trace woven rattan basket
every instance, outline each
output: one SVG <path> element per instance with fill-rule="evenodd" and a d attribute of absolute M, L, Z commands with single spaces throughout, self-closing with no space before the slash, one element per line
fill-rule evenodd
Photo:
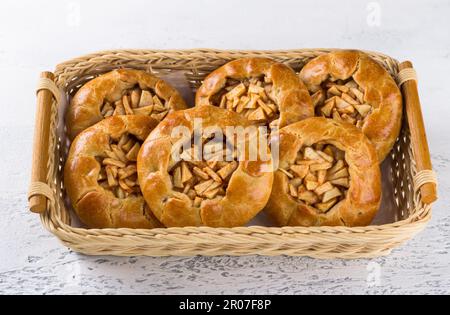
<path fill-rule="evenodd" d="M 409 62 L 399 64 L 396 60 L 379 53 L 367 52 L 390 72 L 402 88 L 406 113 L 400 136 L 388 158 L 383 164 L 383 202 L 380 211 L 390 218 L 366 227 L 283 227 L 253 226 L 233 228 L 187 227 L 182 228 L 138 229 L 85 229 L 74 223 L 65 195 L 62 177 L 62 169 L 68 146 L 64 130 L 64 110 L 70 98 L 83 83 L 97 75 L 115 68 L 136 68 L 151 71 L 163 77 L 177 87 L 184 87 L 187 100 L 192 103 L 192 93 L 210 71 L 235 58 L 254 56 L 266 56 L 289 65 L 297 71 L 310 59 L 329 51 L 328 49 L 307 49 L 283 51 L 226 51 L 199 49 L 162 51 L 146 50 L 120 50 L 95 53 L 59 64 L 54 72 L 43 72 L 39 83 L 32 174 L 29 197 L 30 209 L 40 214 L 43 225 L 67 246 L 76 251 L 92 255 L 119 255 L 123 256 L 146 255 L 154 256 L 177 255 L 247 255 L 251 254 L 268 255 L 301 255 L 322 258 L 358 258 L 385 255 L 423 229 L 432 214 L 430 205 L 436 198 L 436 180 L 432 170 L 418 96 L 414 70 Z"/>

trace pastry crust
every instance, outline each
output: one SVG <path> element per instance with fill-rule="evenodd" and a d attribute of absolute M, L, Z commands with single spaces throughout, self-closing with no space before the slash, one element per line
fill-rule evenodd
<path fill-rule="evenodd" d="M 268 161 L 261 161 L 258 157 L 256 161 L 243 160 L 238 162 L 237 168 L 232 174 L 223 198 L 216 198 L 203 201 L 200 206 L 195 207 L 187 195 L 176 191 L 169 175 L 169 167 L 173 145 L 178 139 L 171 134 L 174 128 L 185 125 L 192 135 L 194 126 L 194 119 L 202 119 L 203 128 L 212 127 L 218 127 L 223 130 L 228 126 L 250 126 L 249 122 L 236 113 L 212 106 L 202 106 L 191 109 L 170 113 L 147 138 L 138 155 L 137 166 L 139 182 L 145 199 L 150 208 L 158 219 L 167 227 L 182 226 L 198 226 L 205 225 L 213 227 L 225 227 L 242 226 L 255 216 L 265 205 L 269 197 L 273 179 L 272 162 L 270 155 Z"/>
<path fill-rule="evenodd" d="M 212 105 L 211 98 L 225 87 L 227 79 L 231 79 L 240 81 L 246 79 L 264 76 L 270 80 L 273 85 L 275 104 L 278 108 L 280 119 L 278 126 L 282 127 L 301 120 L 305 118 L 314 116 L 314 110 L 310 96 L 305 86 L 298 78 L 293 70 L 286 65 L 267 58 L 242 58 L 230 62 L 213 71 L 204 79 L 203 83 L 196 93 L 196 106 Z"/>
<path fill-rule="evenodd" d="M 111 192 L 99 185 L 98 181 L 101 165 L 97 158 L 106 156 L 104 152 L 110 148 L 110 140 L 119 138 L 125 133 L 130 133 L 143 142 L 153 128 L 157 125 L 158 121 L 150 117 L 141 115 L 122 115 L 107 118 L 88 128 L 78 135 L 73 142 L 64 169 L 64 180 L 67 193 L 77 214 L 82 222 L 91 228 L 146 228 L 163 227 L 160 223 L 146 207 L 144 199 L 140 193 L 130 195 L 123 199 L 119 199 Z"/>
<path fill-rule="evenodd" d="M 379 161 L 382 162 L 393 146 L 399 134 L 401 126 L 402 108 L 402 98 L 401 93 L 394 80 L 385 69 L 363 52 L 347 50 L 335 51 L 315 58 L 306 64 L 302 69 L 300 73 L 300 78 L 306 85 L 310 92 L 315 92 L 320 89 L 320 85 L 331 76 L 336 79 L 345 80 L 351 78 L 364 90 L 364 101 L 375 109 L 365 118 L 362 127 L 362 131 L 371 141 L 375 146 L 378 156 Z"/>
<path fill-rule="evenodd" d="M 66 122 L 69 138 L 72 139 L 83 130 L 96 123 L 104 118 L 101 112 L 101 108 L 104 102 L 114 102 L 120 100 L 126 91 L 136 86 L 143 90 L 152 90 L 160 99 L 164 100 L 166 105 L 170 111 L 188 108 L 185 102 L 177 90 L 172 87 L 166 82 L 144 71 L 131 69 L 118 69 L 104 74 L 87 82 L 77 92 L 72 99 L 66 117 Z"/>
<path fill-rule="evenodd" d="M 345 158 L 350 176 L 350 182 L 346 197 L 333 206 L 328 212 L 323 213 L 300 200 L 294 199 L 288 192 L 288 177 L 279 170 L 275 171 L 273 188 L 270 199 L 266 207 L 266 211 L 279 226 L 337 226 L 341 225 L 350 226 L 364 226 L 370 224 L 378 209 L 381 198 L 381 176 L 376 153 L 372 144 L 356 127 L 350 124 L 320 117 L 313 117 L 283 128 L 279 132 L 280 158 L 279 167 L 285 169 L 294 163 L 298 150 L 304 146 L 310 146 L 315 143 L 326 142 L 345 152 Z"/>

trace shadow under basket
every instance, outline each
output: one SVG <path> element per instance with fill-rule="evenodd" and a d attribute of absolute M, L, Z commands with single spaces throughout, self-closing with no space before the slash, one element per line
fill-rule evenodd
<path fill-rule="evenodd" d="M 278 227 L 262 226 L 259 221 L 253 221 L 247 227 L 225 228 L 195 227 L 144 229 L 88 229 L 80 227 L 74 220 L 70 206 L 66 201 L 63 180 L 63 167 L 69 144 L 65 134 L 64 118 L 65 110 L 71 98 L 81 85 L 98 75 L 117 68 L 133 68 L 149 71 L 168 81 L 181 92 L 191 107 L 195 90 L 208 73 L 227 62 L 240 57 L 268 57 L 287 64 L 297 71 L 312 58 L 330 51 L 329 49 L 306 49 L 282 51 L 227 51 L 199 49 L 162 51 L 152 50 L 124 50 L 106 51 L 88 55 L 59 64 L 54 72 L 42 72 L 38 87 L 35 134 L 32 171 L 29 201 L 31 211 L 39 213 L 44 226 L 67 246 L 75 251 L 91 255 L 148 256 L 223 255 L 284 255 L 307 256 L 319 258 L 361 258 L 385 255 L 423 229 L 431 216 L 431 203 L 436 200 L 436 178 L 432 170 L 418 95 L 415 73 L 410 62 L 401 63 L 381 53 L 366 52 L 386 69 L 397 81 L 401 88 L 404 100 L 404 116 L 401 133 L 388 157 L 382 164 L 383 178 L 383 200 L 379 212 L 372 225 L 365 227 Z"/>

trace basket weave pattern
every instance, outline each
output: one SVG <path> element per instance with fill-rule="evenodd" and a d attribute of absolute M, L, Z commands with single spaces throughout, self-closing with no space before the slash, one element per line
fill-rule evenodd
<path fill-rule="evenodd" d="M 70 211 L 64 201 L 65 196 L 63 184 L 62 171 L 67 150 L 67 143 L 62 126 L 62 115 L 58 111 L 58 105 L 55 100 L 52 104 L 47 182 L 54 193 L 55 199 L 49 202 L 48 211 L 40 215 L 43 225 L 66 245 L 74 250 L 85 254 L 130 256 L 139 255 L 164 256 L 169 255 L 247 255 L 251 254 L 270 255 L 294 255 L 321 258 L 353 258 L 374 257 L 386 254 L 424 228 L 431 215 L 431 206 L 421 202 L 419 189 L 413 186 L 413 179 L 416 174 L 415 162 L 411 146 L 408 125 L 404 120 L 401 134 L 388 158 L 392 159 L 390 174 L 394 189 L 394 197 L 398 210 L 396 223 L 358 227 L 265 227 L 259 226 L 228 228 L 193 227 L 150 229 L 85 229 L 71 226 Z M 100 52 L 68 61 L 58 65 L 55 72 L 55 81 L 67 101 L 83 83 L 95 76 L 115 68 L 123 67 L 142 69 L 158 74 L 168 74 L 174 71 L 183 71 L 192 89 L 198 87 L 205 76 L 211 71 L 231 60 L 242 57 L 265 56 L 287 64 L 297 71 L 310 59 L 330 51 L 326 49 L 278 51 L 220 51 L 203 49 L 199 50 L 165 51 L 139 50 L 124 50 Z M 396 79 L 398 72 L 398 61 L 382 54 L 369 52 L 367 53 L 378 62 Z"/>

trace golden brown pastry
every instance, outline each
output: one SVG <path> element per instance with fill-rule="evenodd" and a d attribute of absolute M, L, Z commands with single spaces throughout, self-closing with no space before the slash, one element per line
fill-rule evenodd
<path fill-rule="evenodd" d="M 76 212 L 83 223 L 92 228 L 153 228 L 162 226 L 149 210 L 142 196 L 137 178 L 136 163 L 137 155 L 141 144 L 158 122 L 155 118 L 141 115 L 121 115 L 107 118 L 90 127 L 79 134 L 72 143 L 64 171 L 64 178 L 66 190 Z"/>
<path fill-rule="evenodd" d="M 315 58 L 305 65 L 300 73 L 300 77 L 312 94 L 316 115 L 346 121 L 359 127 L 375 146 L 378 154 L 379 161 L 382 162 L 391 149 L 400 131 L 402 112 L 402 97 L 399 89 L 393 79 L 385 69 L 363 52 L 342 50 L 329 53 Z"/>
<path fill-rule="evenodd" d="M 305 118 L 314 116 L 314 111 L 309 93 L 302 82 L 298 78 L 290 67 L 267 58 L 242 58 L 230 62 L 215 70 L 206 77 L 196 94 L 196 106 L 212 105 L 231 110 L 241 114 L 256 124 L 266 124 L 273 128 L 282 127 Z"/>
<path fill-rule="evenodd" d="M 268 213 L 278 225 L 303 226 L 336 226 L 340 225 L 351 226 L 362 226 L 370 224 L 378 209 L 381 197 L 381 176 L 376 152 L 373 146 L 360 130 L 353 125 L 321 117 L 313 117 L 288 126 L 279 131 L 279 148 L 280 152 L 279 161 L 279 169 L 275 172 L 272 193 L 266 208 Z"/>
<path fill-rule="evenodd" d="M 166 82 L 144 71 L 129 69 L 121 69 L 109 72 L 89 81 L 80 88 L 72 99 L 66 117 L 66 123 L 68 130 L 68 134 L 71 140 L 79 133 L 90 126 L 107 117 L 115 115 L 130 115 L 130 114 L 150 116 L 156 120 L 161 121 L 169 111 L 187 108 L 186 104 L 180 94 Z"/>
<path fill-rule="evenodd" d="M 148 137 L 140 150 L 137 164 L 139 181 L 145 200 L 157 218 L 166 226 L 198 226 L 225 227 L 242 226 L 255 216 L 265 205 L 269 197 L 273 179 L 272 160 L 270 154 L 264 157 L 258 154 L 253 161 L 250 155 L 241 156 L 236 149 L 236 137 L 232 134 L 226 133 L 226 127 L 249 127 L 250 123 L 240 115 L 214 106 L 202 106 L 169 114 Z M 213 128 L 224 134 L 222 139 L 209 135 L 206 130 Z M 201 119 L 204 133 L 194 132 L 194 121 Z M 183 126 L 185 131 L 182 136 L 174 132 L 178 126 Z M 248 136 L 243 142 L 247 148 L 252 138 Z M 173 157 L 173 152 L 178 152 L 180 159 Z M 185 143 L 184 149 L 179 147 L 179 143 Z M 256 131 L 256 126 L 250 126 Z"/>

